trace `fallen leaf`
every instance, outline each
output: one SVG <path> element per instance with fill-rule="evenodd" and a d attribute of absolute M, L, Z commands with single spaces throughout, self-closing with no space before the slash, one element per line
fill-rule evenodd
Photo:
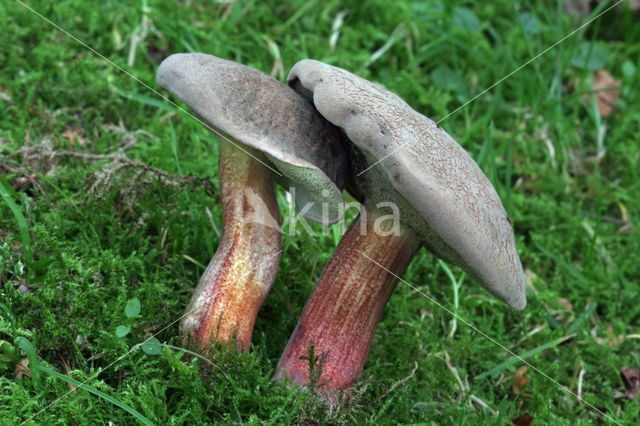
<path fill-rule="evenodd" d="M 422 308 L 420 311 L 420 320 L 424 320 L 427 316 L 428 317 L 431 319 L 433 319 L 433 315 L 429 309 L 427 308 Z"/>
<path fill-rule="evenodd" d="M 31 369 L 30 371 L 29 365 L 29 361 L 27 357 L 25 357 L 20 360 L 15 366 L 15 373 L 16 379 L 20 379 L 25 375 L 31 378 L 32 376 Z"/>
<path fill-rule="evenodd" d="M 610 322 L 607 328 L 607 336 L 604 338 L 596 338 L 596 341 L 598 344 L 605 345 L 605 344 L 613 348 L 619 346 L 623 343 L 625 339 L 625 335 L 616 335 L 613 328 L 613 326 Z"/>
<path fill-rule="evenodd" d="M 592 159 L 584 155 L 583 151 L 574 147 L 572 150 L 568 152 L 568 165 L 568 171 L 574 176 L 585 176 L 589 174 L 594 162 Z"/>
<path fill-rule="evenodd" d="M 517 426 L 529 426 L 532 424 L 533 420 L 533 416 L 531 416 L 527 411 L 520 416 L 512 420 L 512 423 Z"/>
<path fill-rule="evenodd" d="M 561 297 L 559 297 L 558 300 L 561 305 L 569 312 L 573 312 L 573 308 L 572 304 L 568 299 Z"/>
<path fill-rule="evenodd" d="M 621 202 L 617 202 L 618 205 L 621 211 L 621 219 L 623 223 L 622 227 L 618 230 L 618 234 L 623 235 L 629 235 L 633 229 L 634 225 L 631 221 L 629 213 L 627 207 Z"/>
<path fill-rule="evenodd" d="M 630 218 L 628 210 L 626 206 L 626 205 L 619 201 L 618 200 L 617 204 L 621 212 L 621 220 L 626 223 L 630 223 Z"/>
<path fill-rule="evenodd" d="M 76 139 L 78 141 L 79 145 L 84 145 L 85 141 L 84 140 L 80 134 L 80 130 L 78 129 L 68 129 L 63 132 L 61 136 L 67 139 L 72 148 L 75 144 Z"/>
<path fill-rule="evenodd" d="M 0 85 L 0 100 L 5 101 L 11 103 L 13 103 L 13 100 L 11 96 L 5 91 L 5 87 Z"/>
<path fill-rule="evenodd" d="M 627 367 L 623 367 L 621 371 L 621 375 L 627 387 L 627 391 L 625 397 L 630 400 L 634 399 L 637 394 L 638 398 L 638 401 L 640 401 L 640 370 L 635 368 Z"/>
<path fill-rule="evenodd" d="M 71 370 L 68 364 L 64 358 L 63 359 L 62 355 L 59 355 L 59 357 L 63 364 L 64 365 L 67 376 L 71 377 L 73 377 L 69 374 Z M 75 391 L 76 390 L 76 386 L 71 383 L 68 383 L 68 385 L 71 391 Z"/>
<path fill-rule="evenodd" d="M 161 40 L 164 42 L 160 45 L 152 42 L 147 44 L 146 49 L 147 47 L 147 53 L 154 63 L 159 63 L 170 54 L 166 40 Z"/>
<path fill-rule="evenodd" d="M 528 381 L 526 376 L 527 368 L 526 366 L 520 366 L 516 371 L 514 378 L 514 382 L 512 386 L 512 390 L 514 394 L 519 394 L 526 385 Z"/>
<path fill-rule="evenodd" d="M 609 117 L 617 105 L 620 94 L 620 89 L 621 85 L 620 80 L 615 79 L 605 70 L 600 70 L 594 71 L 594 77 L 592 85 L 599 113 L 601 117 Z M 590 102 L 590 94 L 586 93 L 581 96 L 585 101 Z"/>

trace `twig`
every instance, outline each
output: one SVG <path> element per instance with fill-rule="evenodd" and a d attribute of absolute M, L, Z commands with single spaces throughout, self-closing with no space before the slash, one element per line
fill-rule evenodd
<path fill-rule="evenodd" d="M 606 222 L 614 224 L 620 226 L 628 225 L 630 222 L 620 219 L 606 215 L 597 214 L 586 210 L 581 210 L 580 212 L 582 216 L 588 217 L 594 219 L 598 219 L 602 221 L 602 222 Z"/>
<path fill-rule="evenodd" d="M 582 390 L 583 378 L 586 372 L 581 362 L 580 369 L 580 370 L 578 378 L 578 382 L 577 395 L 579 400 L 582 401 Z"/>
<path fill-rule="evenodd" d="M 381 394 L 372 401 L 369 403 L 374 403 L 385 398 L 395 389 L 400 385 L 404 383 L 414 377 L 416 372 L 418 368 L 418 364 L 415 360 L 414 363 L 414 367 L 410 374 L 404 378 L 397 381 L 388 389 Z"/>
<path fill-rule="evenodd" d="M 98 161 L 109 160 L 113 161 L 112 170 L 109 174 L 112 175 L 121 170 L 127 168 L 141 169 L 144 170 L 133 178 L 133 182 L 137 183 L 144 173 L 148 172 L 157 176 L 159 181 L 167 186 L 180 187 L 198 183 L 206 190 L 209 195 L 216 199 L 219 198 L 215 189 L 208 178 L 203 178 L 189 175 L 185 176 L 171 174 L 164 171 L 135 160 L 128 159 L 124 153 L 125 148 L 130 148 L 126 145 L 114 153 L 106 154 L 95 154 L 83 152 L 67 151 L 55 151 L 46 146 L 37 148 L 36 147 L 24 146 L 9 156 L 0 155 L 0 167 L 13 172 L 19 171 L 29 179 L 40 192 L 44 193 L 41 186 L 33 180 L 34 174 L 26 168 L 10 164 L 14 161 L 12 157 L 22 156 L 24 160 L 31 160 L 37 158 L 46 158 L 52 161 L 61 158 L 70 157 L 90 161 Z M 97 179 L 88 192 L 94 192 L 97 185 L 103 182 L 103 179 Z"/>
<path fill-rule="evenodd" d="M 469 386 L 463 382 L 456 368 L 453 364 L 447 351 L 444 351 L 443 354 L 445 363 L 447 367 L 452 373 L 456 379 L 460 388 L 462 394 L 466 394 L 469 390 Z M 490 408 L 488 404 L 473 394 L 470 394 L 469 398 L 470 398 L 469 404 L 473 409 L 473 402 L 488 410 L 491 415 L 496 416 L 499 414 L 496 411 Z"/>
<path fill-rule="evenodd" d="M 499 415 L 497 414 L 499 413 L 489 407 L 487 403 L 486 403 L 478 397 L 472 394 L 470 396 L 470 400 L 476 403 L 482 407 L 488 410 L 491 415 L 495 416 Z"/>
<path fill-rule="evenodd" d="M 464 384 L 459 375 L 457 371 L 457 368 L 453 365 L 452 364 L 450 357 L 447 351 L 444 351 L 444 357 L 445 363 L 447 367 L 452 373 L 456 379 L 460 388 L 460 390 L 464 393 L 469 390 L 468 389 Z"/>
<path fill-rule="evenodd" d="M 414 367 L 413 369 L 408 376 L 400 380 L 395 382 L 389 389 L 387 392 L 387 394 L 391 393 L 395 388 L 404 383 L 415 376 L 415 374 L 418 368 L 418 364 L 415 360 L 414 363 Z"/>

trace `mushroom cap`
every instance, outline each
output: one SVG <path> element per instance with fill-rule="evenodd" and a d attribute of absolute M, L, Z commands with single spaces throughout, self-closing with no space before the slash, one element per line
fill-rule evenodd
<path fill-rule="evenodd" d="M 207 54 L 198 53 L 172 54 L 161 63 L 156 78 L 158 85 L 169 91 L 193 109 L 198 115 L 224 135 L 264 153 L 283 175 L 277 180 L 286 188 L 295 187 L 296 206 L 305 218 L 325 224 L 335 223 L 342 218 L 344 177 L 347 172 L 348 160 L 347 152 L 340 132 L 318 113 L 312 105 L 290 88 L 258 70 Z M 308 202 L 312 204 L 305 209 Z"/>
<path fill-rule="evenodd" d="M 359 152 L 356 157 L 364 158 L 359 170 L 352 164 L 355 173 L 385 158 L 358 178 L 365 194 L 370 195 L 373 190 L 376 199 L 394 201 L 401 209 L 401 221 L 420 235 L 425 246 L 444 259 L 459 266 L 489 291 L 515 309 L 520 310 L 526 306 L 525 279 L 521 263 L 517 253 L 512 227 L 499 197 L 490 181 L 471 157 L 461 146 L 433 121 L 417 112 L 397 96 L 378 84 L 372 83 L 344 70 L 313 60 L 303 60 L 295 65 L 288 76 L 288 83 L 307 98 L 312 97 L 317 110 L 329 121 L 343 130 Z"/>

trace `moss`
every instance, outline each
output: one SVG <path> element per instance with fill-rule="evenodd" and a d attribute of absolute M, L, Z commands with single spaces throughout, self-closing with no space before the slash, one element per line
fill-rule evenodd
<path fill-rule="evenodd" d="M 503 0 L 484 5 L 416 1 L 318 2 L 146 2 L 148 11 L 109 0 L 100 4 L 70 0 L 37 2 L 33 8 L 141 80 L 135 81 L 14 1 L 0 8 L 0 47 L 0 177 L 26 221 L 21 225 L 6 201 L 0 202 L 0 242 L 11 249 L 0 269 L 0 339 L 9 342 L 22 335 L 35 346 L 40 363 L 88 384 L 136 410 L 153 422 L 175 424 L 241 423 L 399 423 L 470 424 L 507 422 L 528 411 L 538 424 L 595 424 L 604 421 L 597 409 L 625 424 L 638 420 L 640 405 L 615 396 L 626 389 L 619 373 L 623 366 L 640 367 L 637 339 L 640 310 L 637 303 L 640 259 L 638 176 L 640 105 L 633 97 L 640 89 L 639 29 L 629 11 L 610 13 L 450 116 L 451 112 L 573 30 L 572 19 L 543 3 L 519 5 Z M 422 251 L 404 276 L 422 295 L 400 282 L 386 310 L 361 379 L 350 395 L 350 404 L 326 410 L 312 394 L 274 384 L 269 379 L 313 285 L 337 243 L 340 232 L 284 235 L 282 263 L 273 289 L 259 313 L 251 354 L 219 353 L 215 368 L 204 374 L 204 366 L 183 351 L 166 347 L 156 357 L 130 348 L 154 334 L 161 342 L 181 347 L 177 322 L 219 240 L 205 209 L 220 228 L 221 208 L 211 188 L 217 187 L 217 143 L 206 130 L 162 101 L 139 81 L 155 88 L 155 70 L 164 55 L 193 49 L 245 63 L 267 72 L 281 63 L 285 74 L 296 61 L 308 57 L 333 63 L 382 84 L 437 121 L 469 151 L 494 183 L 513 220 L 521 259 L 536 291 L 529 294 L 529 306 L 521 313 L 512 312 L 465 277 L 455 306 L 452 283 L 432 255 Z M 0 359 L 0 423 L 14 424 L 36 416 L 30 423 L 127 424 L 134 418 L 108 400 L 80 390 L 67 395 L 69 384 L 45 374 L 39 386 L 27 376 L 16 378 L 15 364 L 27 355 L 19 349 L 10 359 Z M 610 117 L 598 120 L 588 103 L 569 87 L 592 77 L 590 72 L 571 65 L 581 41 L 598 41 L 606 50 L 605 69 L 622 81 L 621 100 Z M 473 379 L 510 359 L 506 348 L 520 355 L 574 332 L 575 337 L 530 356 L 525 391 L 516 397 L 511 389 L 517 362 L 482 380 Z M 126 339 L 116 337 L 115 328 L 125 322 L 124 306 L 135 296 L 143 307 Z M 135 64 L 127 66 L 132 36 L 148 29 L 135 50 Z M 372 56 L 397 28 L 402 34 L 377 57 Z M 340 11 L 348 11 L 338 34 L 331 29 Z M 588 406 L 557 386 L 557 382 L 577 394 L 579 385 Z M 477 328 L 453 319 L 433 301 L 453 311 Z M 501 415 L 493 417 L 472 400 L 472 394 Z M 111 156 L 123 147 L 128 164 Z M 30 240 L 25 240 L 19 226 L 26 226 Z M 27 266 L 23 274 L 15 269 L 19 261 Z M 32 249 L 34 261 L 27 264 L 27 250 Z M 333 33 L 339 36 L 332 49 L 329 41 Z"/>

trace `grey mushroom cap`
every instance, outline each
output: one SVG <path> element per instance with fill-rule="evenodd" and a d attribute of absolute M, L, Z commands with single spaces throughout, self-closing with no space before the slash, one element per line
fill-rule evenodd
<path fill-rule="evenodd" d="M 286 189 L 295 188 L 296 207 L 305 218 L 325 224 L 335 223 L 342 218 L 344 177 L 348 167 L 348 157 L 343 138 L 338 130 L 321 116 L 310 103 L 290 88 L 258 70 L 207 54 L 198 53 L 172 54 L 161 63 L 156 78 L 158 85 L 167 90 L 184 102 L 219 134 L 263 152 L 283 176 L 274 176 Z"/>
<path fill-rule="evenodd" d="M 294 66 L 288 77 L 288 83 L 304 96 L 312 99 L 318 111 L 329 121 L 342 129 L 364 159 L 354 171 L 359 172 L 378 161 L 384 159 L 359 177 L 362 186 L 375 189 L 377 200 L 388 199 L 401 207 L 401 221 L 420 235 L 425 246 L 448 262 L 458 265 L 486 289 L 517 311 L 526 307 L 525 279 L 521 263 L 517 252 L 511 223 L 493 185 L 472 158 L 461 146 L 433 121 L 417 112 L 397 96 L 378 84 L 372 83 L 344 70 L 313 60 L 303 60 Z"/>

